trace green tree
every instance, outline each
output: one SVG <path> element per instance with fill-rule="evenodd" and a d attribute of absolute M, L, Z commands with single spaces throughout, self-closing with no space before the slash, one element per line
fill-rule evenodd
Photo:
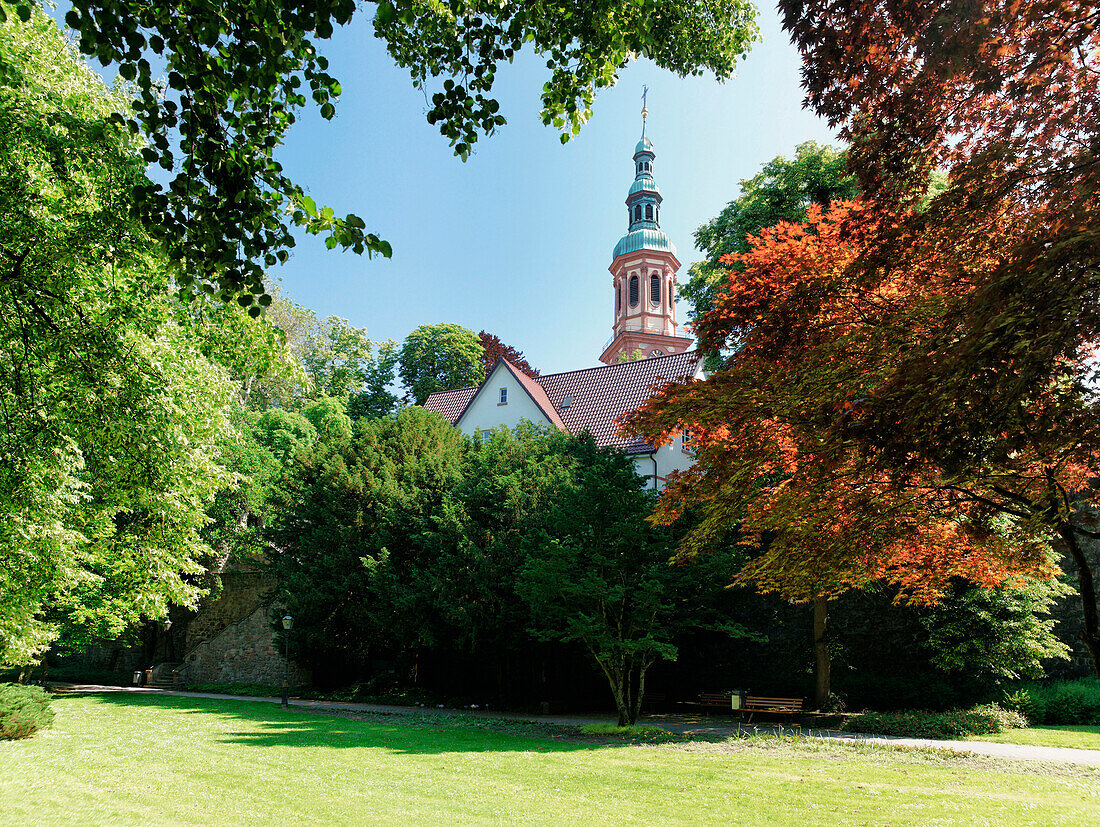
<path fill-rule="evenodd" d="M 288 465 L 299 451 L 311 448 L 318 440 L 317 429 L 303 414 L 279 408 L 272 408 L 260 415 L 253 426 L 249 429 L 253 439 L 269 451 L 282 466 Z"/>
<path fill-rule="evenodd" d="M 310 325 L 296 350 L 319 391 L 331 397 L 355 399 L 355 416 L 381 416 L 393 411 L 398 399 L 388 388 L 394 382 L 397 359 L 397 344 L 391 340 L 380 343 L 375 354 L 375 344 L 368 338 L 366 329 L 354 327 L 345 320 L 332 315 L 322 323 Z"/>
<path fill-rule="evenodd" d="M 237 299 L 257 316 L 270 299 L 264 289 L 264 268 L 285 260 L 294 243 L 291 224 L 325 236 L 327 246 L 389 256 L 392 250 L 354 215 L 339 218 L 330 207 L 321 207 L 285 174 L 274 153 L 309 98 L 325 119 L 333 118 L 341 87 L 317 46 L 354 17 L 355 0 L 301 0 L 291 3 L 226 0 L 204 4 L 175 0 L 152 4 L 130 0 L 78 0 L 64 20 L 78 32 L 80 50 L 106 65 L 117 64 L 121 77 L 133 82 L 133 114 L 115 117 L 121 135 L 142 130 L 149 141 L 144 158 L 166 170 L 168 185 L 147 183 L 134 189 L 136 204 L 181 270 L 177 283 L 186 291 L 204 290 Z M 542 90 L 542 121 L 561 129 L 563 143 L 589 118 L 596 90 L 614 85 L 618 70 L 638 56 L 685 76 L 710 69 L 722 80 L 732 76 L 735 64 L 757 37 L 756 11 L 746 0 L 580 3 L 552 0 L 534 3 L 504 3 L 476 0 L 440 4 L 411 0 L 380 0 L 374 9 L 374 30 L 398 65 L 411 71 L 413 85 L 431 98 L 427 117 L 451 143 L 457 155 L 466 159 L 479 135 L 489 135 L 506 122 L 492 93 L 499 67 L 527 47 L 544 59 L 550 76 Z M 21 18 L 31 16 L 26 0 L 17 6 Z"/>
<path fill-rule="evenodd" d="M 399 650 L 432 643 L 441 624 L 434 608 L 434 586 L 438 581 L 439 537 L 459 533 L 446 525 L 449 520 L 459 520 L 451 494 L 460 479 L 462 435 L 438 415 L 413 406 L 384 418 L 359 420 L 349 438 L 317 444 L 312 451 L 301 452 L 283 491 L 287 515 L 273 531 L 272 568 L 279 582 L 279 594 L 296 620 L 307 661 L 319 666 L 334 657 L 353 667 L 364 665 L 372 648 L 387 645 Z"/>
<path fill-rule="evenodd" d="M 272 322 L 274 306 L 261 319 L 253 319 L 242 307 L 202 297 L 195 301 L 177 304 L 177 312 L 182 322 L 194 331 L 201 353 L 209 360 L 223 367 L 238 385 L 238 393 L 241 404 L 250 408 L 262 410 L 271 406 L 292 404 L 294 397 L 309 386 L 309 378 L 299 360 L 289 346 L 289 338 L 279 325 Z"/>
<path fill-rule="evenodd" d="M 1044 677 L 1043 660 L 1066 659 L 1069 649 L 1054 634 L 1055 620 L 1051 615 L 1051 606 L 1061 597 L 1074 592 L 1058 576 L 1045 581 L 1032 579 L 1015 588 L 985 588 L 966 583 L 956 583 L 938 605 L 925 610 L 921 621 L 928 633 L 926 644 L 933 664 L 946 672 L 967 677 L 988 687 L 1009 680 Z"/>
<path fill-rule="evenodd" d="M 690 628 L 707 628 L 745 636 L 746 630 L 725 620 L 720 607 L 724 585 L 737 568 L 728 552 L 717 551 L 683 564 L 670 562 L 676 543 L 670 530 L 650 526 L 646 519 L 652 509 L 652 499 L 628 457 L 613 449 L 598 449 L 588 434 L 569 445 L 577 464 L 573 475 L 545 513 L 545 519 L 524 538 L 525 562 L 518 578 L 517 590 L 531 607 L 532 632 L 542 639 L 581 643 L 607 679 L 618 714 L 619 725 L 634 724 L 639 716 L 648 668 L 659 659 L 675 660 L 678 653 L 674 638 Z"/>
<path fill-rule="evenodd" d="M 722 263 L 722 257 L 734 253 L 747 253 L 750 248 L 746 238 L 782 221 L 799 222 L 805 220 L 807 208 L 812 204 L 827 206 L 833 199 L 853 199 L 857 193 L 855 177 L 848 173 L 845 151 L 809 141 L 797 145 L 793 159 L 780 155 L 765 164 L 757 176 L 740 181 L 741 194 L 727 205 L 718 216 L 699 227 L 694 234 L 696 246 L 704 252 L 705 259 L 690 266 L 688 279 L 681 287 L 681 294 L 691 304 L 690 317 L 697 321 L 714 306 L 716 297 L 729 271 L 740 269 L 740 264 Z"/>
<path fill-rule="evenodd" d="M 111 117 L 125 111 L 123 101 L 83 64 L 45 13 L 33 8 L 19 21 L 0 22 L 0 417 L 0 628 L 0 663 L 30 663 L 63 631 L 70 640 L 112 637 L 141 617 L 162 618 L 171 604 L 193 604 L 202 592 L 190 577 L 201 571 L 211 549 L 201 539 L 206 506 L 227 480 L 217 448 L 228 427 L 225 416 L 234 391 L 229 379 L 196 350 L 194 331 L 177 317 L 167 298 L 169 268 L 130 209 L 131 191 L 144 180 L 135 137 L 109 128 Z"/>
<path fill-rule="evenodd" d="M 417 405 L 422 405 L 430 394 L 437 391 L 461 388 L 480 384 L 485 379 L 485 370 L 482 362 L 483 350 L 478 334 L 456 324 L 443 323 L 434 325 L 422 325 L 413 330 L 404 341 L 400 351 L 400 377 Z"/>

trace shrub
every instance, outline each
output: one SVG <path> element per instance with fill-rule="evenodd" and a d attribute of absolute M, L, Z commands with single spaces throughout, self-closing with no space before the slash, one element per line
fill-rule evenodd
<path fill-rule="evenodd" d="M 54 714 L 50 707 L 51 699 L 50 695 L 40 687 L 17 684 L 0 684 L 0 740 L 12 740 L 30 737 L 40 729 L 47 727 L 53 722 Z"/>
<path fill-rule="evenodd" d="M 684 736 L 678 735 L 660 727 L 641 725 L 618 726 L 610 723 L 600 723 L 581 726 L 581 732 L 586 735 L 623 738 L 625 740 L 651 742 L 649 743 L 673 740 L 684 740 Z"/>
<path fill-rule="evenodd" d="M 1060 681 L 1046 684 L 1032 683 L 1019 685 L 1005 692 L 1001 705 L 1019 712 L 1027 717 L 1034 724 L 1064 725 L 1069 724 L 1100 724 L 1100 681 L 1092 678 L 1072 681 Z"/>
<path fill-rule="evenodd" d="M 266 684 L 244 683 L 204 683 L 188 684 L 186 690 L 192 692 L 232 695 L 237 696 L 272 697 L 279 697 L 281 693 L 281 686 L 275 687 Z"/>
<path fill-rule="evenodd" d="M 950 739 L 987 734 L 995 734 L 1009 729 L 1026 727 L 1029 720 L 1017 711 L 1005 709 L 995 704 L 974 707 L 968 710 L 953 710 L 945 712 L 911 711 L 893 713 L 865 712 L 848 720 L 842 727 L 845 731 L 894 736 L 939 739 Z"/>

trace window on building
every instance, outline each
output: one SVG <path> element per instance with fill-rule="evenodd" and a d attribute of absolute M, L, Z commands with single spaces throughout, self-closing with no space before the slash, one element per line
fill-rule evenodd
<path fill-rule="evenodd" d="M 499 405 L 508 405 L 508 388 L 500 388 L 499 393 Z"/>
<path fill-rule="evenodd" d="M 640 221 L 642 214 L 641 209 L 641 205 L 636 205 L 634 209 L 634 221 Z"/>
<path fill-rule="evenodd" d="M 645 214 L 646 220 L 653 220 L 653 204 L 645 204 Z"/>
<path fill-rule="evenodd" d="M 651 351 L 650 355 L 654 357 L 658 357 L 664 355 L 662 351 L 659 349 L 655 349 Z"/>
<path fill-rule="evenodd" d="M 639 282 L 637 274 L 630 277 L 629 286 L 629 303 L 631 307 L 637 307 L 639 300 Z"/>
<path fill-rule="evenodd" d="M 621 313 L 621 299 L 622 297 L 621 290 L 617 289 L 616 292 L 616 314 Z"/>
<path fill-rule="evenodd" d="M 656 305 L 660 303 L 661 297 L 661 281 L 660 276 L 656 273 L 651 274 L 651 293 L 650 300 L 652 304 Z"/>
<path fill-rule="evenodd" d="M 563 399 L 561 403 L 561 408 L 564 409 L 570 408 L 572 403 L 572 397 L 567 395 Z"/>
<path fill-rule="evenodd" d="M 655 221 L 659 223 L 659 206 L 655 208 Z"/>

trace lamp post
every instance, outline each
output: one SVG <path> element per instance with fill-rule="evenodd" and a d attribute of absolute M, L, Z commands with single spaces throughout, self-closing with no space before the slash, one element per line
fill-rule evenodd
<path fill-rule="evenodd" d="M 288 614 L 283 617 L 281 622 L 285 633 L 285 649 L 284 672 L 284 679 L 282 687 L 282 708 L 288 709 L 288 693 L 289 687 L 288 683 L 289 671 L 289 640 L 290 634 L 293 624 L 293 618 Z"/>

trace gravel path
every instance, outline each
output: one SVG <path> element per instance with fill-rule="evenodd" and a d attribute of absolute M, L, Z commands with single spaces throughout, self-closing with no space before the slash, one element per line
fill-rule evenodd
<path fill-rule="evenodd" d="M 971 753 L 1015 760 L 1061 763 L 1100 767 L 1100 750 L 1073 749 L 963 740 L 940 740 L 871 735 L 776 725 L 747 725 L 724 718 L 674 714 L 647 715 L 640 723 L 656 725 L 674 732 L 726 737 L 749 734 L 798 735 L 826 740 L 852 741 Z M 427 707 L 411 707 L 316 700 L 290 699 L 293 708 L 388 714 L 434 714 L 446 717 L 459 716 L 574 726 L 613 722 L 607 715 L 546 715 L 513 713 L 490 710 L 446 709 Z M 87 692 L 122 692 L 274 703 L 280 703 L 280 698 L 201 693 L 142 688 L 60 683 L 51 683 L 52 688 L 64 691 Z"/>

